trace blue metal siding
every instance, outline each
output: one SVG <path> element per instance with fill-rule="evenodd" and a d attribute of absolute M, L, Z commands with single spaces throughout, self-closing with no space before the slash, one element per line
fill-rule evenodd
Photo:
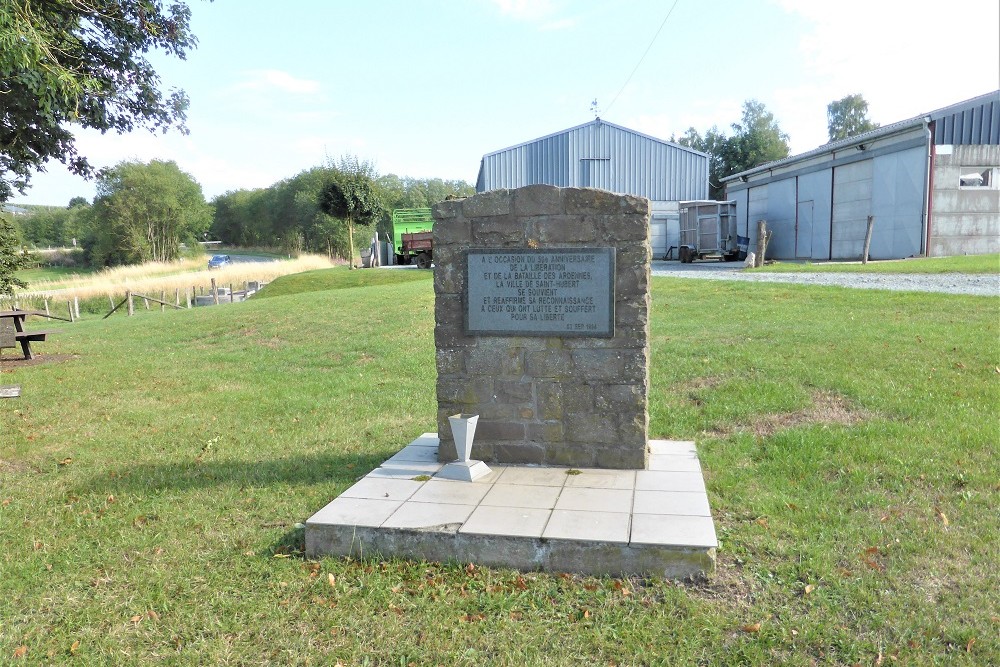
<path fill-rule="evenodd" d="M 971 103 L 945 109 L 932 113 L 931 117 L 935 122 L 935 143 L 939 145 L 1000 145 L 1000 91 L 990 95 L 970 101 Z"/>
<path fill-rule="evenodd" d="M 654 201 L 669 201 L 706 199 L 708 195 L 708 159 L 705 155 L 604 122 L 596 121 L 582 126 L 484 156 L 477 191 L 519 187 L 542 183 L 565 187 L 596 187 L 614 192 L 642 196 Z M 589 183 L 582 182 L 581 178 L 589 178 Z"/>

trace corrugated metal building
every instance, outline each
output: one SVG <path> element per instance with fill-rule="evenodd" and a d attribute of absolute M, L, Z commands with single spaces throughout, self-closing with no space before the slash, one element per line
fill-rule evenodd
<path fill-rule="evenodd" d="M 704 153 L 597 119 L 591 122 L 484 155 L 481 162 L 476 188 L 478 192 L 537 184 L 546 184 L 564 187 L 593 187 L 617 193 L 641 196 L 650 200 L 652 209 L 651 236 L 654 257 L 662 257 L 669 247 L 678 245 L 679 200 L 706 199 L 708 194 L 708 156 Z"/>
<path fill-rule="evenodd" d="M 1000 90 L 812 150 L 725 178 L 726 197 L 737 202 L 738 234 L 751 237 L 751 250 L 756 251 L 756 221 L 764 219 L 773 233 L 767 256 L 782 259 L 858 259 L 862 254 L 868 215 L 874 217 L 870 257 L 880 259 L 1000 252 Z"/>

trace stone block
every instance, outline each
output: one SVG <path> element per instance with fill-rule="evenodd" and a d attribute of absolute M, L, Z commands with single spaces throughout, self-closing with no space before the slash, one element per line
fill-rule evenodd
<path fill-rule="evenodd" d="M 560 216 L 549 218 L 538 219 L 534 225 L 535 234 L 539 242 L 543 244 L 594 244 L 598 236 L 596 225 L 593 221 L 584 216 Z"/>
<path fill-rule="evenodd" d="M 464 199 L 455 199 L 442 201 L 437 203 L 432 206 L 432 216 L 438 221 L 452 219 L 460 216 L 462 212 Z M 438 227 L 435 224 L 435 229 Z"/>
<path fill-rule="evenodd" d="M 542 464 L 545 460 L 545 448 L 540 445 L 528 442 L 497 442 L 492 445 L 492 458 L 488 460 L 504 463 L 537 464 Z"/>
<path fill-rule="evenodd" d="M 525 227 L 508 216 L 503 217 L 480 219 L 473 219 L 471 223 L 471 243 L 474 245 L 490 247 L 508 247 L 512 244 L 523 244 L 526 240 Z"/>
<path fill-rule="evenodd" d="M 462 375 L 465 371 L 465 351 L 462 349 L 438 347 L 436 353 L 436 365 L 438 376 Z"/>
<path fill-rule="evenodd" d="M 593 396 L 593 390 L 591 386 L 587 384 L 577 383 L 563 383 L 561 387 L 561 401 L 563 412 L 563 416 L 566 417 L 570 414 L 585 413 L 590 412 L 594 409 Z"/>
<path fill-rule="evenodd" d="M 613 380 L 621 377 L 624 369 L 624 359 L 621 349 L 576 349 L 571 352 L 574 370 L 589 380 Z"/>
<path fill-rule="evenodd" d="M 594 449 L 595 460 L 594 465 L 599 468 L 643 470 L 646 465 L 646 454 L 643 448 L 626 448 L 620 447 L 602 447 Z"/>
<path fill-rule="evenodd" d="M 437 383 L 437 397 L 440 401 L 467 406 L 493 400 L 494 391 L 492 378 L 475 377 L 477 378 L 441 378 Z M 466 408 L 462 412 L 470 412 Z"/>
<path fill-rule="evenodd" d="M 480 438 L 485 441 L 516 441 L 521 442 L 525 440 L 526 426 L 524 422 L 509 420 L 485 420 L 481 419 L 477 425 L 476 438 Z"/>
<path fill-rule="evenodd" d="M 620 209 L 620 213 L 624 215 L 635 214 L 647 217 L 650 213 L 650 203 L 648 199 L 632 195 L 621 195 L 619 199 Z"/>
<path fill-rule="evenodd" d="M 646 400 L 645 386 L 638 384 L 610 384 L 608 385 L 595 385 L 592 389 L 594 396 L 594 407 L 600 411 L 621 411 L 626 413 L 639 412 L 645 408 Z"/>
<path fill-rule="evenodd" d="M 564 378 L 572 375 L 572 358 L 569 352 L 559 350 L 546 350 L 542 351 L 530 351 L 525 353 L 525 372 L 535 378 Z"/>
<path fill-rule="evenodd" d="M 498 338 L 491 339 L 480 339 L 480 345 L 467 350 L 465 363 L 467 371 L 470 375 L 485 375 L 505 377 L 521 376 L 524 368 L 524 352 L 519 348 L 514 347 L 506 348 L 497 343 Z"/>
<path fill-rule="evenodd" d="M 564 414 L 563 409 L 563 397 L 561 384 L 557 382 L 535 382 L 536 396 L 536 404 L 537 412 L 536 417 L 543 420 L 560 420 Z"/>
<path fill-rule="evenodd" d="M 500 189 L 488 192 L 480 193 L 470 198 L 462 200 L 462 215 L 468 219 L 501 216 L 508 216 L 511 212 L 511 192 L 505 189 Z"/>
<path fill-rule="evenodd" d="M 494 384 L 494 389 L 497 399 L 510 403 L 527 403 L 532 401 L 534 392 L 532 383 L 523 381 L 509 381 L 497 380 Z"/>
<path fill-rule="evenodd" d="M 549 185 L 532 185 L 520 188 L 514 191 L 514 214 L 519 217 L 527 217 L 547 215 L 556 215 L 562 212 L 562 201 L 560 188 Z"/>
<path fill-rule="evenodd" d="M 564 418 L 564 426 L 567 440 L 585 443 L 617 443 L 619 435 L 615 416 L 606 414 L 596 414 L 592 412 L 586 413 L 567 413 Z"/>
<path fill-rule="evenodd" d="M 453 261 L 449 253 L 435 249 L 434 256 L 435 263 L 433 280 L 436 294 L 462 294 L 465 284 L 465 272 L 459 261 Z"/>
<path fill-rule="evenodd" d="M 596 458 L 594 449 L 586 445 L 567 443 L 553 443 L 546 446 L 545 451 L 545 463 L 549 465 L 585 468 L 593 467 Z"/>
<path fill-rule="evenodd" d="M 562 191 L 564 211 L 572 216 L 576 214 L 599 215 L 615 214 L 621 212 L 620 196 L 607 191 L 590 188 L 567 188 Z"/>
<path fill-rule="evenodd" d="M 561 421 L 544 421 L 546 422 L 528 423 L 526 433 L 527 440 L 534 442 L 549 443 L 560 442 L 565 439 L 565 435 L 563 425 Z"/>
<path fill-rule="evenodd" d="M 471 241 L 471 226 L 468 220 L 461 218 L 456 218 L 442 221 L 436 221 L 433 230 L 433 234 L 434 252 L 436 257 L 441 247 L 452 246 L 467 246 Z"/>

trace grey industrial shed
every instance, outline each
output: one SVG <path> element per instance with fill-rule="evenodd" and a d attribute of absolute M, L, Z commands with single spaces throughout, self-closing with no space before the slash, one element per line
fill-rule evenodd
<path fill-rule="evenodd" d="M 727 199 L 737 201 L 738 234 L 751 237 L 751 250 L 756 250 L 755 223 L 763 218 L 773 233 L 767 256 L 782 259 L 858 259 L 862 253 L 868 215 L 874 218 L 870 257 L 880 259 L 1000 252 L 1000 90 L 880 128 L 724 178 Z"/>
<path fill-rule="evenodd" d="M 678 245 L 678 201 L 706 199 L 708 194 L 708 156 L 696 150 L 656 138 L 599 119 L 530 141 L 483 155 L 476 186 L 478 192 L 537 184 L 546 184 L 564 187 L 593 187 L 617 193 L 641 196 L 650 200 L 652 209 L 651 234 L 654 256 L 663 256 L 669 247 Z"/>

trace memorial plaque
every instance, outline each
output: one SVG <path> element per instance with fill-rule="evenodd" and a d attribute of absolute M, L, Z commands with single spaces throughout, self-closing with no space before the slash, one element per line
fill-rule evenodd
<path fill-rule="evenodd" d="M 469 249 L 466 263 L 466 310 L 465 327 L 467 335 L 513 335 L 614 337 L 615 273 L 615 249 L 610 247 L 534 250 Z"/>

